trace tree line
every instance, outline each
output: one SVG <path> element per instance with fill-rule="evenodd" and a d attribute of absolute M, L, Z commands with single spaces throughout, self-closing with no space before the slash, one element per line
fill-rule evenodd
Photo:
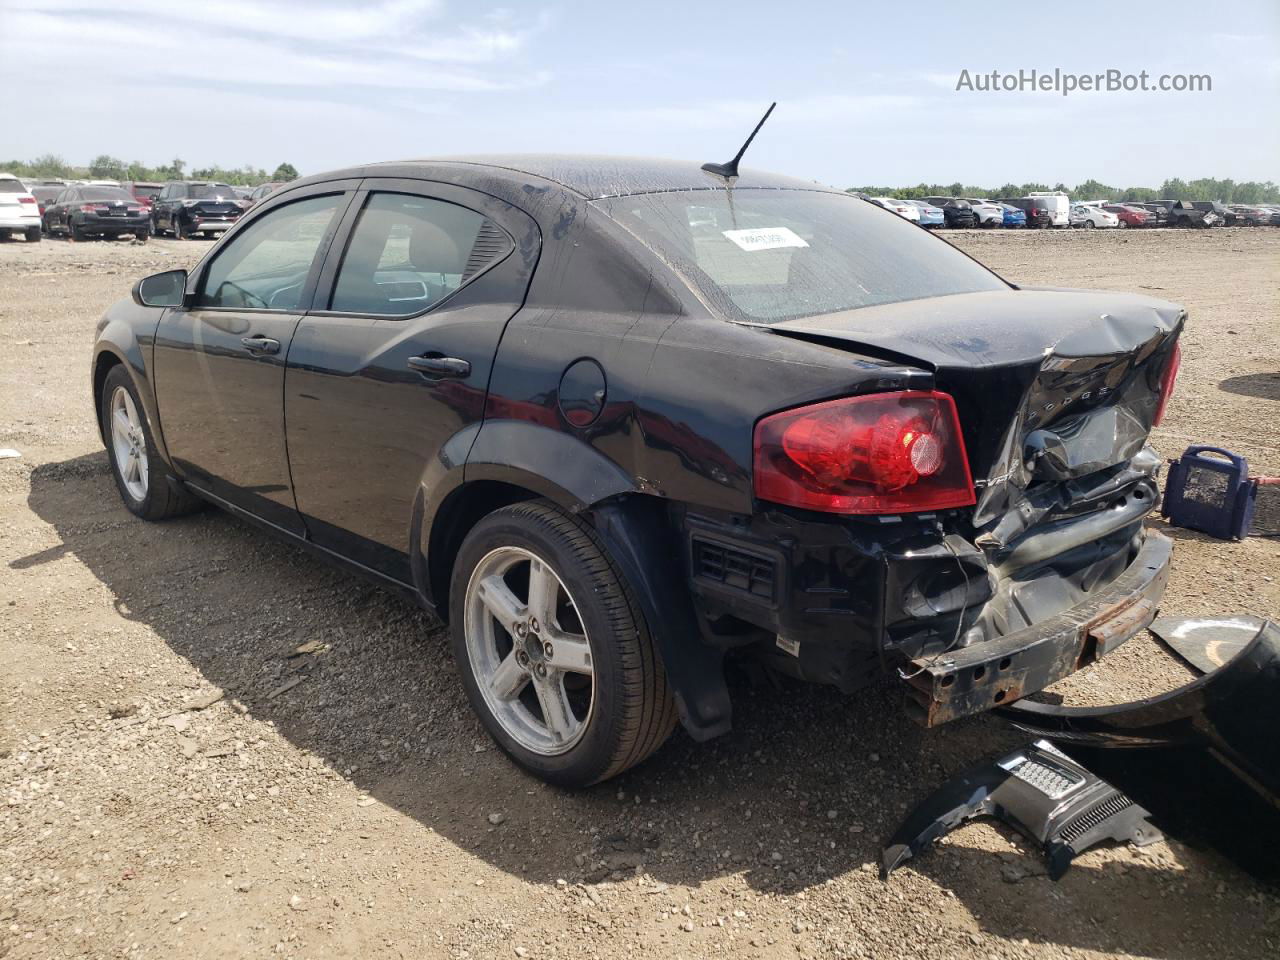
<path fill-rule="evenodd" d="M 150 182 L 187 179 L 216 181 L 237 186 L 255 186 L 262 183 L 296 179 L 300 174 L 291 163 L 282 163 L 272 172 L 251 165 L 230 169 L 214 166 L 188 169 L 185 160 L 176 158 L 167 164 L 151 167 L 139 161 L 128 162 L 108 155 L 99 155 L 86 167 L 73 166 L 57 155 L 46 154 L 29 161 L 0 162 L 0 171 L 11 173 L 21 178 L 100 179 Z"/>
<path fill-rule="evenodd" d="M 1091 179 L 1072 188 L 1060 183 L 1051 186 L 1043 183 L 1005 184 L 997 188 L 964 185 L 958 182 L 947 185 L 921 184 L 911 187 L 895 187 L 873 186 L 850 188 L 850 192 L 864 193 L 871 196 L 887 196 L 902 199 L 920 199 L 930 196 L 946 196 L 988 198 L 1013 198 L 1025 196 L 1033 192 L 1058 191 L 1069 194 L 1073 200 L 1112 200 L 1146 202 L 1162 199 L 1176 199 L 1192 201 L 1217 201 L 1225 203 L 1280 203 L 1280 188 L 1273 182 L 1236 182 L 1230 179 L 1203 178 L 1187 181 L 1176 178 L 1165 180 L 1159 189 L 1139 186 L 1119 188 Z"/>

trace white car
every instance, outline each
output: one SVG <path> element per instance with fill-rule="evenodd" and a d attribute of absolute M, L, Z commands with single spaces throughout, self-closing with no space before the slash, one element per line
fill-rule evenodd
<path fill-rule="evenodd" d="M 39 242 L 42 236 L 40 211 L 36 200 L 20 179 L 10 174 L 0 172 L 0 237 L 6 239 L 16 232 L 22 232 L 27 242 Z"/>
<path fill-rule="evenodd" d="M 996 202 L 984 199 L 964 198 L 969 203 L 977 218 L 977 226 L 982 227 L 996 227 L 1003 226 L 1004 216 L 1003 207 Z"/>
<path fill-rule="evenodd" d="M 1120 222 L 1118 216 L 1093 205 L 1082 203 L 1071 204 L 1070 211 L 1070 226 L 1074 228 L 1117 228 Z"/>
<path fill-rule="evenodd" d="M 873 202 L 917 224 L 920 220 L 920 209 L 915 205 L 905 201 L 887 197 L 871 197 Z"/>

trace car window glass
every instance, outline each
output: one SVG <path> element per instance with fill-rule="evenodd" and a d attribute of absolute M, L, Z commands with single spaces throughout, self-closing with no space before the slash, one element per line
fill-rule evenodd
<path fill-rule="evenodd" d="M 361 212 L 339 270 L 329 308 L 335 311 L 405 317 L 429 309 L 507 251 L 507 236 L 484 217 L 459 205 L 419 196 L 393 193 L 372 193 Z"/>
<path fill-rule="evenodd" d="M 102 202 L 117 201 L 130 202 L 135 199 L 123 189 L 111 187 L 90 187 L 82 191 L 82 196 L 84 200 Z"/>
<path fill-rule="evenodd" d="M 659 193 L 604 199 L 594 204 L 643 241 L 701 293 L 716 312 L 730 319 L 770 323 L 878 304 L 967 292 L 1007 289 L 1007 285 L 981 265 L 902 218 L 884 215 L 844 194 L 816 191 L 737 188 L 731 191 L 706 191 L 696 201 L 705 210 L 695 219 L 689 215 L 689 194 Z"/>
<path fill-rule="evenodd" d="M 24 185 L 17 179 L 0 178 L 0 193 L 22 193 L 26 192 Z"/>
<path fill-rule="evenodd" d="M 292 310 L 299 308 L 302 291 L 313 262 L 342 195 L 333 194 L 297 201 L 275 209 L 251 221 L 215 256 L 206 273 L 198 305 L 204 307 Z"/>
<path fill-rule="evenodd" d="M 234 189 L 229 185 L 217 183 L 197 184 L 190 185 L 187 192 L 192 199 L 236 199 L 237 196 Z"/>

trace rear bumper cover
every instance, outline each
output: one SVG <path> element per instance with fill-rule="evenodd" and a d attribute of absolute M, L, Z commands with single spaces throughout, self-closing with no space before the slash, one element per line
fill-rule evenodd
<path fill-rule="evenodd" d="M 1011 703 L 1066 677 L 1111 651 L 1152 622 L 1168 580 L 1172 540 L 1150 529 L 1133 563 L 1110 584 L 1084 601 L 1054 617 L 994 639 L 937 656 L 917 659 L 908 666 L 910 702 L 919 707 L 918 716 L 928 727 Z"/>

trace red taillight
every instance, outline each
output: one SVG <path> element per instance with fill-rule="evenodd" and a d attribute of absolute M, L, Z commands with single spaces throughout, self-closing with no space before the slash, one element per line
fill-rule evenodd
<path fill-rule="evenodd" d="M 109 209 L 107 206 L 99 204 L 83 204 L 78 208 L 82 212 L 105 212 Z"/>
<path fill-rule="evenodd" d="M 974 490 L 954 402 L 948 394 L 934 391 L 904 391 L 834 400 L 767 416 L 757 423 L 754 439 L 754 490 L 759 499 L 810 509 L 846 514 L 879 514 L 916 512 L 974 505 Z"/>
<path fill-rule="evenodd" d="M 37 203 L 36 199 L 32 197 L 23 196 L 18 198 L 20 204 L 33 204 Z"/>
<path fill-rule="evenodd" d="M 1180 343 L 1175 343 L 1172 354 L 1160 380 L 1160 396 L 1153 420 L 1153 426 L 1159 426 L 1163 420 L 1169 400 L 1175 388 L 1181 361 L 1181 350 Z"/>

